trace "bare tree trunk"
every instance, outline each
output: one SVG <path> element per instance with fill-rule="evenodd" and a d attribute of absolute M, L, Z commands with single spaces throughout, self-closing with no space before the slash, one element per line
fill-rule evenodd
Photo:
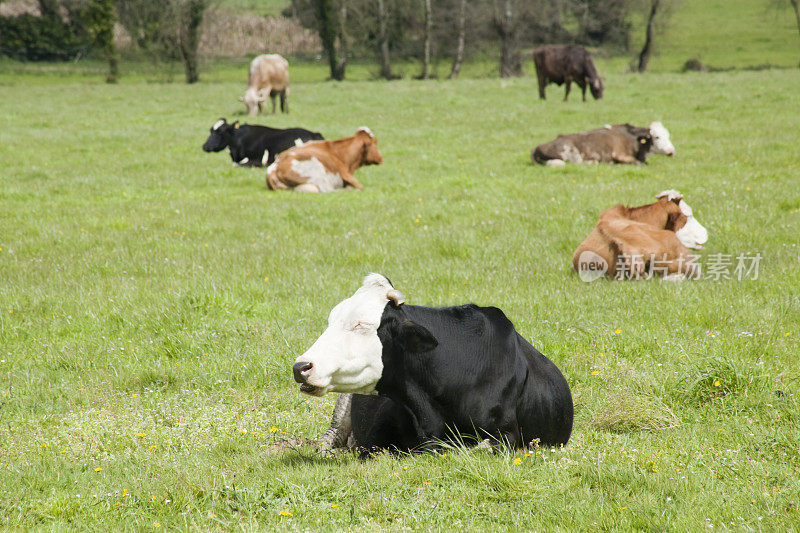
<path fill-rule="evenodd" d="M 495 26 L 502 40 L 500 71 L 500 77 L 511 77 L 518 74 L 518 69 L 515 68 L 514 51 L 513 14 L 513 0 L 504 0 L 502 14 L 495 18 Z"/>
<path fill-rule="evenodd" d="M 651 0 L 651 7 L 646 30 L 646 37 L 644 45 L 640 53 L 638 65 L 637 71 L 641 73 L 646 71 L 652 50 L 654 27 L 654 21 L 660 4 L 660 0 Z"/>
<path fill-rule="evenodd" d="M 800 34 L 800 2 L 797 0 L 789 0 L 791 4 L 794 9 L 797 21 L 798 31 Z"/>
<path fill-rule="evenodd" d="M 456 52 L 450 74 L 449 75 L 449 79 L 454 79 L 458 77 L 463 59 L 465 44 L 466 18 L 466 0 L 460 0 L 460 6 L 458 24 L 458 32 Z"/>
<path fill-rule="evenodd" d="M 386 0 L 377 0 L 377 15 L 378 23 L 381 66 L 380 75 L 384 78 L 388 80 L 397 78 L 392 72 L 391 67 L 388 40 L 388 25 L 389 15 L 388 8 L 386 4 Z"/>
<path fill-rule="evenodd" d="M 340 62 L 337 57 L 336 42 L 337 31 L 335 23 L 335 16 L 333 2 L 332 0 L 314 0 L 314 4 L 316 8 L 316 14 L 319 25 L 319 33 L 326 55 L 328 56 L 331 78 L 340 81 L 344 79 L 344 72 L 340 70 Z"/>
<path fill-rule="evenodd" d="M 341 0 L 341 7 L 340 5 L 338 34 L 339 40 L 339 59 L 337 65 L 337 72 L 341 75 L 341 79 L 345 79 L 346 61 L 347 50 L 346 33 L 345 31 L 347 18 L 347 4 L 346 0 Z"/>
<path fill-rule="evenodd" d="M 424 49 L 422 71 L 419 77 L 421 79 L 429 79 L 429 71 L 431 55 L 431 45 L 433 29 L 433 22 L 431 0 L 424 0 L 425 12 L 425 34 Z"/>
<path fill-rule="evenodd" d="M 200 28 L 206 7 L 206 0 L 188 0 L 181 14 L 181 24 L 179 29 L 178 42 L 179 48 L 184 65 L 186 82 L 190 84 L 199 81 L 198 60 L 198 51 L 200 32 Z"/>

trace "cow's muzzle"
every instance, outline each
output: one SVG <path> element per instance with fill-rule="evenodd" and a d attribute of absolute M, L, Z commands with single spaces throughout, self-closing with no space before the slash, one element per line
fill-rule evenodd
<path fill-rule="evenodd" d="M 313 368 L 313 363 L 301 361 L 302 362 L 296 362 L 293 366 L 293 372 L 294 380 L 298 383 L 305 384 Z"/>

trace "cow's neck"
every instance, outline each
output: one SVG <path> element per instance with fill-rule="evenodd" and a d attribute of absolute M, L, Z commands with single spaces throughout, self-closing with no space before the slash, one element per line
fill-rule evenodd
<path fill-rule="evenodd" d="M 627 208 L 629 218 L 635 221 L 646 223 L 658 228 L 665 228 L 667 220 L 667 212 L 657 204 L 648 204 L 642 206 Z"/>
<path fill-rule="evenodd" d="M 238 162 L 243 156 L 240 144 L 236 142 L 236 135 L 234 132 L 230 132 L 227 136 L 226 140 L 229 152 L 234 162 Z"/>
<path fill-rule="evenodd" d="M 420 376 L 418 369 L 408 363 L 408 357 L 418 357 L 418 354 L 407 354 L 399 342 L 382 336 L 379 328 L 379 335 L 383 348 L 382 358 L 384 367 L 381 378 L 375 387 L 379 395 L 388 397 L 408 412 L 413 424 L 418 444 L 434 438 L 444 438 L 447 427 L 445 422 L 434 404 L 434 391 L 428 390 L 425 383 L 430 381 L 431 375 Z"/>
<path fill-rule="evenodd" d="M 412 376 L 400 371 L 405 379 L 390 379 L 382 378 L 375 388 L 381 396 L 386 396 L 407 411 L 412 422 L 416 436 L 417 444 L 421 444 L 432 439 L 444 439 L 447 428 L 445 422 L 431 401 L 431 394 Z M 391 372 L 394 378 L 398 377 L 397 372 Z M 384 376 L 387 370 L 384 366 Z"/>
<path fill-rule="evenodd" d="M 361 159 L 360 153 L 363 149 L 363 144 L 355 136 L 347 138 L 331 141 L 331 145 L 341 160 L 347 165 L 348 169 L 351 173 L 359 168 Z"/>

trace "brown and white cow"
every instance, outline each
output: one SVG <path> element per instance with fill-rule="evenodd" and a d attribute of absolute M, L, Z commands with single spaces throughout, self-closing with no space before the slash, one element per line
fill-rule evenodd
<path fill-rule="evenodd" d="M 543 45 L 534 50 L 533 57 L 537 72 L 540 99 L 545 99 L 545 87 L 552 82 L 558 85 L 565 84 L 565 91 L 564 102 L 568 97 L 572 82 L 576 83 L 581 89 L 584 103 L 586 99 L 586 87 L 588 86 L 595 99 L 601 99 L 604 88 L 604 82 L 598 73 L 588 51 L 581 45 Z"/>
<path fill-rule="evenodd" d="M 289 93 L 289 76 L 287 60 L 278 54 L 262 54 L 253 59 L 250 65 L 247 90 L 244 97 L 238 99 L 244 102 L 251 117 L 262 113 L 262 105 L 268 95 L 272 101 L 272 114 L 276 113 L 276 96 L 280 96 L 281 112 L 289 113 L 288 97 Z"/>
<path fill-rule="evenodd" d="M 630 163 L 635 164 L 646 163 L 646 158 L 649 153 L 673 156 L 676 150 L 670 141 L 668 130 L 659 122 L 652 122 L 648 128 L 641 128 L 627 124 L 607 125 L 603 128 L 572 134 L 560 135 L 554 140 L 537 146 L 531 154 L 534 162 L 551 166 L 564 166 L 565 162 L 586 163 Z"/>
<path fill-rule="evenodd" d="M 701 248 L 708 238 L 707 230 L 693 217 L 692 211 L 679 192 L 669 190 L 660 193 L 654 203 L 636 207 L 626 207 L 620 204 L 603 212 L 593 231 L 578 247 L 573 254 L 573 267 L 584 281 L 591 281 L 602 276 L 619 279 L 638 279 L 655 274 L 660 274 L 671 280 L 700 278 L 701 270 L 689 248 Z"/>
<path fill-rule="evenodd" d="M 267 171 L 266 184 L 271 189 L 293 189 L 300 192 L 330 192 L 347 187 L 363 189 L 363 185 L 352 174 L 360 167 L 373 164 L 380 164 L 384 161 L 377 145 L 377 139 L 368 127 L 360 127 L 353 136 L 331 141 L 318 141 L 295 147 L 281 153 Z"/>

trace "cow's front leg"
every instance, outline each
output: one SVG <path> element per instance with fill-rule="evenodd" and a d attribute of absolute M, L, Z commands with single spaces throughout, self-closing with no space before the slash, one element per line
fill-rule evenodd
<path fill-rule="evenodd" d="M 289 105 L 288 101 L 289 91 L 287 87 L 286 89 L 280 93 L 281 107 L 281 111 L 288 114 L 289 112 Z"/>
<path fill-rule="evenodd" d="M 538 75 L 538 79 L 539 93 L 540 99 L 545 100 L 546 98 L 545 92 L 545 88 L 548 82 L 548 81 L 545 77 L 540 74 Z"/>
<path fill-rule="evenodd" d="M 565 103 L 568 99 L 568 96 L 570 92 L 571 88 L 571 80 L 566 78 L 565 83 L 565 94 L 564 99 Z"/>
<path fill-rule="evenodd" d="M 323 450 L 331 450 L 337 448 L 348 447 L 348 440 L 352 433 L 351 409 L 352 403 L 352 394 L 348 393 L 342 393 L 338 397 L 334 407 L 330 428 L 316 441 L 316 445 Z"/>
<path fill-rule="evenodd" d="M 363 190 L 363 185 L 347 170 L 339 172 L 341 177 L 346 186 L 351 186 L 359 190 Z"/>
<path fill-rule="evenodd" d="M 640 161 L 633 156 L 626 154 L 614 154 L 613 159 L 614 163 L 633 164 L 640 164 Z"/>

